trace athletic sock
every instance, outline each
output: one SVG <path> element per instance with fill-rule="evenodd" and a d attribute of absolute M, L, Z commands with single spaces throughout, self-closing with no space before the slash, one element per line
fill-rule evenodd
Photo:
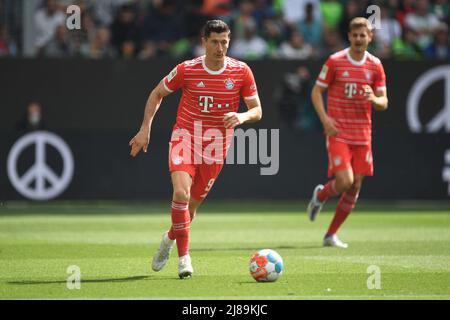
<path fill-rule="evenodd" d="M 172 225 L 170 229 L 169 229 L 167 234 L 169 239 L 171 240 L 175 240 L 176 236 L 175 238 L 175 234 L 173 230 L 173 226 Z"/>
<path fill-rule="evenodd" d="M 351 212 L 355 206 L 358 198 L 358 194 L 350 194 L 347 192 L 343 193 L 337 205 L 335 214 L 327 232 L 326 236 L 330 236 L 335 234 Z"/>
<path fill-rule="evenodd" d="M 190 216 L 187 201 L 186 203 L 173 201 L 172 204 L 172 227 L 171 229 L 177 244 L 178 252 L 179 257 L 189 254 L 189 242 L 190 220 Z"/>
<path fill-rule="evenodd" d="M 317 194 L 317 199 L 321 202 L 328 200 L 328 198 L 336 196 L 339 194 L 336 190 L 335 186 L 336 180 L 334 179 L 326 183 L 326 184 L 323 189 L 319 192 Z"/>
<path fill-rule="evenodd" d="M 174 240 L 176 239 L 175 234 L 173 228 L 173 227 L 172 225 L 168 231 L 167 230 L 168 237 L 170 240 Z M 195 216 L 195 213 L 194 216 L 191 216 L 190 219 L 191 224 Z"/>

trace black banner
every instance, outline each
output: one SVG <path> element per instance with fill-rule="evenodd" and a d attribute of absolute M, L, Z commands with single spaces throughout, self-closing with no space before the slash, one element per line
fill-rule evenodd
<path fill-rule="evenodd" d="M 61 191 L 55 196 L 41 199 L 169 199 L 171 192 L 168 169 L 168 142 L 175 119 L 179 92 L 166 98 L 155 119 L 148 154 L 141 154 L 136 159 L 130 158 L 128 143 L 140 125 L 145 102 L 150 91 L 178 61 L 166 60 L 145 62 L 132 61 L 36 60 L 6 60 L 0 60 L 1 115 L 0 120 L 0 187 L 0 200 L 33 199 L 18 190 L 9 173 L 11 162 L 15 162 L 17 184 L 33 189 L 40 187 L 43 193 L 53 185 L 60 183 Z M 450 167 L 450 134 L 450 101 L 446 101 L 450 77 L 450 62 L 401 62 L 385 61 L 384 65 L 388 81 L 389 110 L 382 112 L 374 112 L 373 127 L 373 145 L 375 176 L 365 180 L 361 196 L 370 199 L 447 199 L 449 195 Z M 252 199 L 308 199 L 315 185 L 326 181 L 327 160 L 323 133 L 309 101 L 309 91 L 322 64 L 318 62 L 259 61 L 249 63 L 254 72 L 264 110 L 263 120 L 259 124 L 242 126 L 244 130 L 252 128 L 256 129 L 258 143 L 265 134 L 270 142 L 270 133 L 277 133 L 270 143 L 279 143 L 279 154 L 268 154 L 271 163 L 264 163 L 264 157 L 258 154 L 256 164 L 229 164 L 225 166 L 209 197 L 219 199 L 241 198 Z M 21 118 L 29 101 L 37 101 L 42 104 L 46 129 L 64 140 L 73 157 L 73 166 L 67 186 L 63 187 L 63 156 L 57 146 L 48 145 L 40 150 L 36 141 L 31 140 L 13 153 L 13 147 L 24 133 L 16 128 L 16 124 Z M 37 154 L 36 150 L 45 151 L 44 179 L 33 179 Z M 296 78 L 298 67 L 305 67 L 311 77 L 301 80 Z M 271 175 L 262 175 L 261 168 L 270 168 Z"/>

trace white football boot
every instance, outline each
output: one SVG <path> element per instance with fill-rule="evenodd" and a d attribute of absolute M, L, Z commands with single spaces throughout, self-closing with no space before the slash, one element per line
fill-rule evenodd
<path fill-rule="evenodd" d="M 175 240 L 171 240 L 168 236 L 167 232 L 166 231 L 163 235 L 161 243 L 159 248 L 153 257 L 152 264 L 152 269 L 157 272 L 161 270 L 166 264 L 169 258 L 171 251 L 172 251 Z"/>
<path fill-rule="evenodd" d="M 314 221 L 317 215 L 321 210 L 323 206 L 324 203 L 319 201 L 317 198 L 317 194 L 324 188 L 324 186 L 320 184 L 315 187 L 315 188 L 311 199 L 308 205 L 308 206 L 307 210 L 310 221 Z"/>
<path fill-rule="evenodd" d="M 343 242 L 338 238 L 336 234 L 332 235 L 331 235 L 324 238 L 323 242 L 323 246 L 327 247 L 327 246 L 331 247 L 335 247 L 344 248 L 344 249 L 348 248 L 348 244 Z"/>
<path fill-rule="evenodd" d="M 193 273 L 193 268 L 191 263 L 191 259 L 189 255 L 189 254 L 179 258 L 179 269 L 178 273 L 180 278 L 182 279 L 191 277 Z"/>

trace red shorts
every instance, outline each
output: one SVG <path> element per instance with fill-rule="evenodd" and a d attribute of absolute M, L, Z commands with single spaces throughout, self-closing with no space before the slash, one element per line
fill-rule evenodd
<path fill-rule="evenodd" d="M 207 195 L 211 189 L 223 166 L 225 160 L 217 161 L 207 161 L 199 156 L 195 162 L 194 156 L 194 152 L 187 152 L 190 154 L 184 154 L 185 149 L 182 148 L 183 141 L 176 141 L 172 140 L 169 144 L 169 169 L 170 173 L 177 171 L 182 171 L 186 172 L 191 176 L 193 181 L 190 192 L 192 198 L 199 200 L 203 200 Z"/>
<path fill-rule="evenodd" d="M 358 174 L 366 176 L 373 176 L 373 161 L 371 144 L 365 145 L 353 145 L 327 138 L 328 164 L 328 177 L 332 177 L 338 171 L 352 168 L 353 174 Z"/>

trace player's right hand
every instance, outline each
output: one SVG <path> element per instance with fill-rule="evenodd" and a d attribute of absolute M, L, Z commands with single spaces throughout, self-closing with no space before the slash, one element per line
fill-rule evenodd
<path fill-rule="evenodd" d="M 329 117 L 327 117 L 325 121 L 323 123 L 324 131 L 327 136 L 334 136 L 338 134 L 338 131 L 335 124 L 335 120 L 333 118 Z"/>
<path fill-rule="evenodd" d="M 146 153 L 147 151 L 148 146 L 150 138 L 150 133 L 142 130 L 141 130 L 130 140 L 129 145 L 131 148 L 130 155 L 134 157 L 139 153 L 141 149 Z"/>

